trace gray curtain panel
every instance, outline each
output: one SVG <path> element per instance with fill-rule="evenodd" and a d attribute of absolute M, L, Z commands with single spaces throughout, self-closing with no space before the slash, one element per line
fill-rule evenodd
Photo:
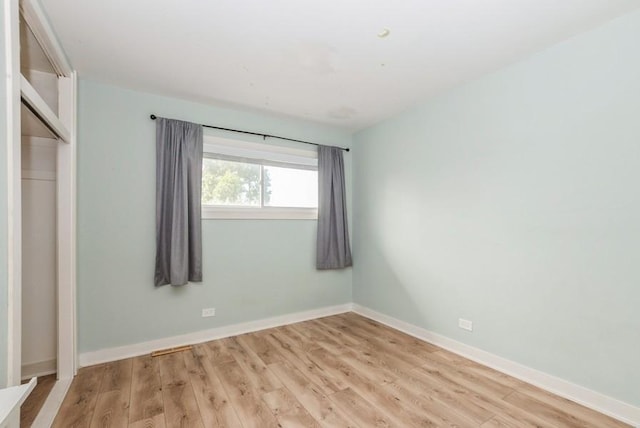
<path fill-rule="evenodd" d="M 167 285 L 183 285 L 190 281 L 202 281 L 201 193 L 203 134 L 202 126 L 192 123 L 162 118 L 156 118 L 156 243 L 155 286 Z"/>
<path fill-rule="evenodd" d="M 343 150 L 338 147 L 318 146 L 318 182 L 319 188 L 316 265 L 316 269 L 338 269 L 352 266 L 352 262 L 347 221 L 345 184 L 344 171 Z"/>

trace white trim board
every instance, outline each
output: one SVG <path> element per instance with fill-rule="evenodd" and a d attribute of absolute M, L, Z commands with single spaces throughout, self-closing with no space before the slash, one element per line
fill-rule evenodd
<path fill-rule="evenodd" d="M 38 377 L 56 373 L 57 366 L 57 362 L 55 358 L 51 359 L 32 363 L 28 363 L 22 364 L 21 373 L 22 371 L 22 381 L 29 379 L 33 377 Z"/>
<path fill-rule="evenodd" d="M 52 181 L 56 181 L 56 171 L 28 170 L 22 169 L 22 180 L 29 180 Z"/>
<path fill-rule="evenodd" d="M 37 1 L 31 0 L 24 0 L 20 2 L 20 11 L 29 27 L 49 60 L 59 76 L 69 76 L 73 71 L 59 42 L 44 12 Z"/>
<path fill-rule="evenodd" d="M 21 142 L 22 146 L 35 147 L 42 147 L 51 149 L 55 149 L 58 143 L 56 139 L 44 137 L 29 136 L 21 135 Z"/>
<path fill-rule="evenodd" d="M 33 423 L 32 427 L 39 428 L 51 427 L 72 382 L 73 378 L 66 378 L 57 380 L 40 410 L 37 415 Z"/>
<path fill-rule="evenodd" d="M 353 312 L 440 347 L 514 377 L 602 413 L 635 426 L 640 426 L 640 408 L 636 407 L 613 398 L 559 378 L 517 363 L 480 349 L 454 340 L 447 337 L 354 303 Z"/>
<path fill-rule="evenodd" d="M 21 119 L 20 92 L 19 22 L 18 1 L 4 0 L 4 24 L 6 55 L 5 81 L 7 86 L 6 106 L 7 190 L 7 225 L 8 229 L 7 242 L 7 290 L 8 301 L 7 316 L 8 321 L 7 330 L 6 386 L 15 386 L 20 385 L 22 316 L 21 283 L 22 265 L 21 186 L 21 134 L 20 123 Z"/>
<path fill-rule="evenodd" d="M 75 70 L 67 77 L 62 77 L 58 79 L 60 119 L 67 125 L 70 133 L 70 139 L 67 144 L 57 144 L 56 184 L 57 188 L 57 223 L 56 227 L 58 239 L 57 252 L 57 287 L 58 292 L 57 307 L 58 317 L 57 321 L 58 377 L 63 378 L 72 378 L 76 373 L 77 360 L 76 319 L 76 265 L 77 251 L 76 247 L 77 211 L 77 79 Z"/>
<path fill-rule="evenodd" d="M 35 113 L 41 119 L 42 123 L 50 129 L 62 141 L 66 143 L 70 142 L 70 132 L 59 118 L 51 109 L 36 90 L 25 77 L 21 74 L 21 95 L 23 100 Z"/>
<path fill-rule="evenodd" d="M 83 367 L 148 354 L 157 350 L 199 343 L 262 330 L 347 312 L 352 311 L 352 305 L 349 303 L 278 316 L 220 327 L 191 333 L 134 344 L 83 353 L 79 354 L 79 366 Z"/>

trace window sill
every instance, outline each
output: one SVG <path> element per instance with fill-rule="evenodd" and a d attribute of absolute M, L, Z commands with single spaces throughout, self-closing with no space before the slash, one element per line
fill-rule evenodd
<path fill-rule="evenodd" d="M 317 220 L 317 208 L 290 208 L 272 207 L 256 208 L 234 207 L 214 207 L 202 206 L 202 220 L 211 219 L 252 219 L 275 220 Z"/>

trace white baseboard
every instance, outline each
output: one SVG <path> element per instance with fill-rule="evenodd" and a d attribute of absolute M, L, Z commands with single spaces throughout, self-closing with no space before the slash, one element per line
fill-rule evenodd
<path fill-rule="evenodd" d="M 634 426 L 640 426 L 640 408 L 545 373 L 460 342 L 362 306 L 353 303 L 354 312 L 420 339 L 443 348 L 494 369 L 514 377 L 580 404 Z"/>
<path fill-rule="evenodd" d="M 48 360 L 32 363 L 23 364 L 21 368 L 22 380 L 29 379 L 33 377 L 38 377 L 51 374 L 56 373 L 57 369 L 57 362 L 55 358 Z"/>
<path fill-rule="evenodd" d="M 68 378 L 66 379 L 61 379 L 57 380 L 40 410 L 33 423 L 32 428 L 48 428 L 52 426 L 54 420 L 57 415 L 63 401 L 72 382 L 73 378 Z"/>
<path fill-rule="evenodd" d="M 83 353 L 79 354 L 79 366 L 83 367 L 143 355 L 148 354 L 156 350 L 169 348 L 204 342 L 266 329 L 336 314 L 352 311 L 352 304 L 345 304 L 289 314 L 226 326 L 170 337 L 134 344 Z"/>

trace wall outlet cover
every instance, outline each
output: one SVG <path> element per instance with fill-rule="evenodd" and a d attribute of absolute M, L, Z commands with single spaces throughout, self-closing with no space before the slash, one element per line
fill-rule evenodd
<path fill-rule="evenodd" d="M 473 325 L 472 321 L 466 320 L 461 318 L 458 320 L 458 324 L 460 328 L 465 330 L 472 331 L 473 329 Z"/>
<path fill-rule="evenodd" d="M 215 316 L 215 308 L 206 308 L 202 309 L 202 317 L 211 317 Z"/>

